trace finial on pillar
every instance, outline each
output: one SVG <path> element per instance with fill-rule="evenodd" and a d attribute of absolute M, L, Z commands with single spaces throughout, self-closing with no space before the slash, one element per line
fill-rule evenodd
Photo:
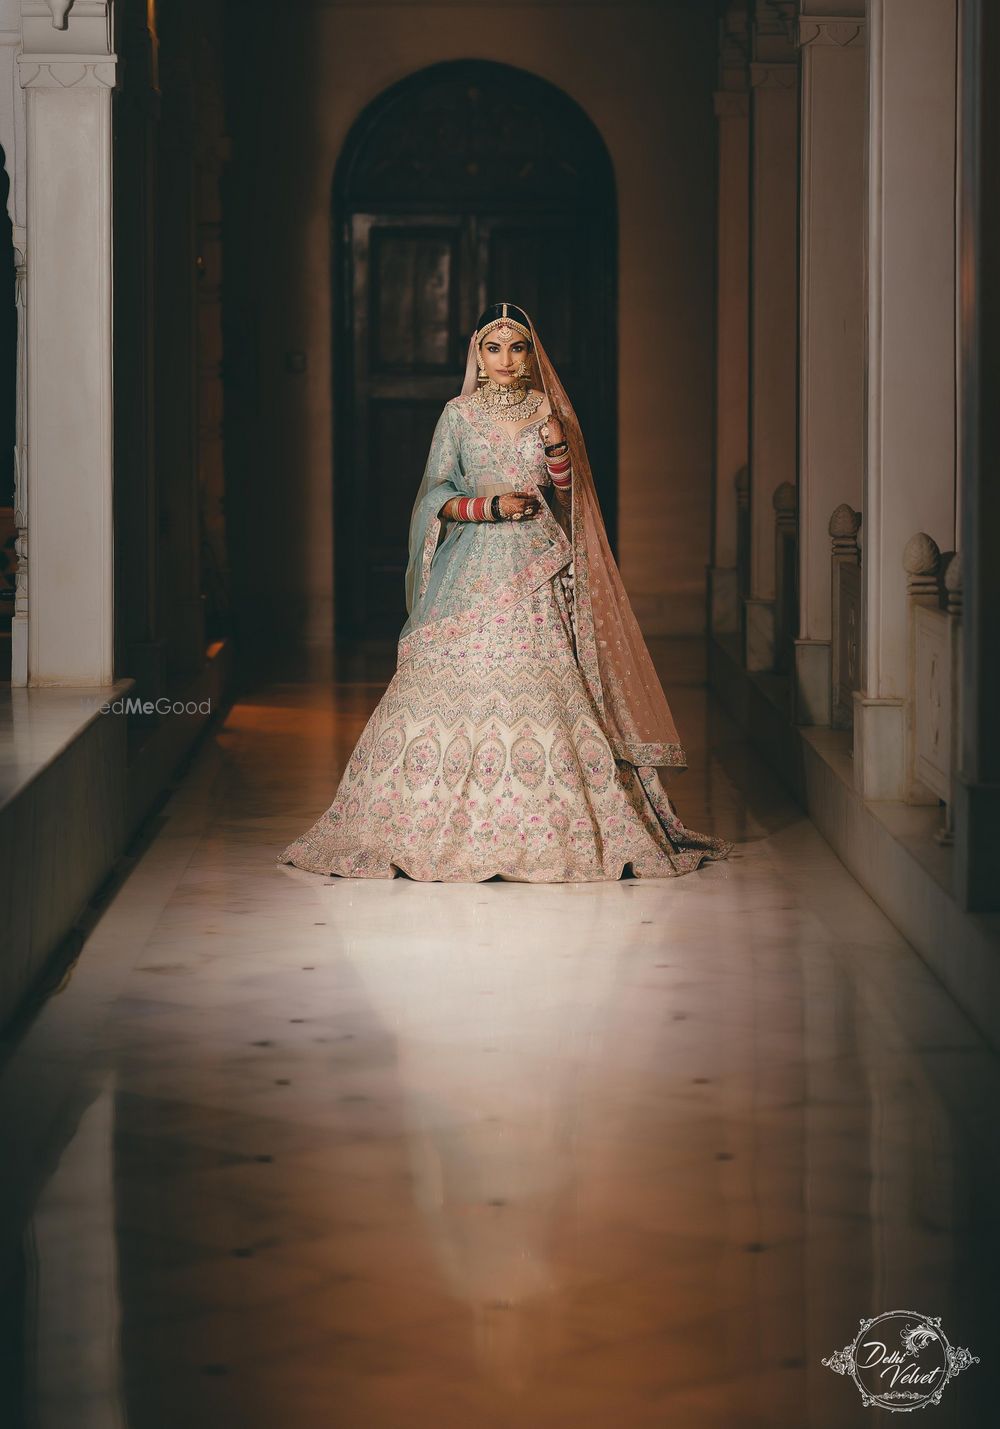
<path fill-rule="evenodd" d="M 57 29 L 64 30 L 68 28 L 68 12 L 73 0 L 46 0 L 52 15 L 52 26 Z"/>
<path fill-rule="evenodd" d="M 908 541 L 904 550 L 902 564 L 908 578 L 908 589 L 911 596 L 921 596 L 936 595 L 939 590 L 939 577 L 941 554 L 937 543 L 926 533 L 918 532 Z"/>
<path fill-rule="evenodd" d="M 963 590 L 962 561 L 961 552 L 955 552 L 949 559 L 944 571 L 943 581 L 946 606 L 949 614 L 956 617 L 961 617 L 963 602 Z"/>
<path fill-rule="evenodd" d="M 848 503 L 842 503 L 834 509 L 829 521 L 828 530 L 831 540 L 833 555 L 856 555 L 858 550 L 857 538 L 862 522 L 862 513 L 853 509 Z"/>
<path fill-rule="evenodd" d="M 796 489 L 793 483 L 787 481 L 781 483 L 775 488 L 772 498 L 772 504 L 776 517 L 776 523 L 779 529 L 785 529 L 794 530 L 796 523 L 797 499 Z"/>
<path fill-rule="evenodd" d="M 750 490 L 750 475 L 748 467 L 744 465 L 735 473 L 734 482 L 738 508 L 749 508 Z"/>

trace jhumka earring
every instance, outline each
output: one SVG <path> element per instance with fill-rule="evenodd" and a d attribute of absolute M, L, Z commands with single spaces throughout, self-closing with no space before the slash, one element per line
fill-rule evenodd
<path fill-rule="evenodd" d="M 478 380 L 481 384 L 487 381 L 487 374 L 481 358 L 479 360 Z"/>

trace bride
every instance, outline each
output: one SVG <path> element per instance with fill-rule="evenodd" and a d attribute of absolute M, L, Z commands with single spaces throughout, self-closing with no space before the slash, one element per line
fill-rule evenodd
<path fill-rule="evenodd" d="M 729 853 L 728 843 L 684 828 L 671 807 L 657 770 L 687 766 L 674 722 L 611 554 L 578 420 L 528 315 L 507 302 L 486 309 L 471 337 L 463 392 L 444 405 L 411 517 L 406 590 L 408 616 L 399 637 L 397 670 L 357 743 L 329 809 L 277 859 L 319 874 L 388 879 L 402 873 L 415 880 L 565 882 L 677 875 Z"/>

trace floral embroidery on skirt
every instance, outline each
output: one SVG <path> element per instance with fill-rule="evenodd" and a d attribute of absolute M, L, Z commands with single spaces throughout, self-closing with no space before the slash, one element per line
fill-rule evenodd
<path fill-rule="evenodd" d="M 550 882 L 618 879 L 628 864 L 637 877 L 666 877 L 686 872 L 729 851 L 726 842 L 686 830 L 675 814 L 653 768 L 638 769 L 615 759 L 575 661 L 569 591 L 557 575 L 510 608 L 494 613 L 454 640 L 410 648 L 371 716 L 348 763 L 331 806 L 312 827 L 285 848 L 277 860 L 315 873 L 387 879 L 401 872 L 421 881 L 480 881 L 496 875 L 513 881 Z"/>

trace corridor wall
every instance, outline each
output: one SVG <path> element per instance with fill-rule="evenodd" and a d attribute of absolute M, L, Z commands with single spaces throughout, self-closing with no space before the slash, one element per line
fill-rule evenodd
<path fill-rule="evenodd" d="M 344 375 L 330 370 L 330 185 L 343 140 L 359 112 L 383 89 L 424 66 L 448 59 L 489 59 L 529 69 L 566 90 L 598 126 L 613 160 L 619 197 L 619 411 L 620 566 L 640 620 L 648 634 L 698 634 L 703 628 L 711 510 L 714 217 L 713 21 L 709 6 L 522 2 L 505 8 L 502 25 L 492 4 L 383 4 L 302 6 L 260 37 L 257 64 L 238 62 L 231 81 L 242 124 L 234 130 L 234 169 L 256 184 L 256 198 L 244 210 L 252 224 L 245 303 L 256 303 L 254 431 L 243 516 L 247 524 L 242 595 L 265 644 L 275 647 L 301 639 L 318 653 L 330 646 L 333 610 L 331 389 Z M 252 564 L 264 546 L 282 551 L 266 590 L 254 587 Z"/>

